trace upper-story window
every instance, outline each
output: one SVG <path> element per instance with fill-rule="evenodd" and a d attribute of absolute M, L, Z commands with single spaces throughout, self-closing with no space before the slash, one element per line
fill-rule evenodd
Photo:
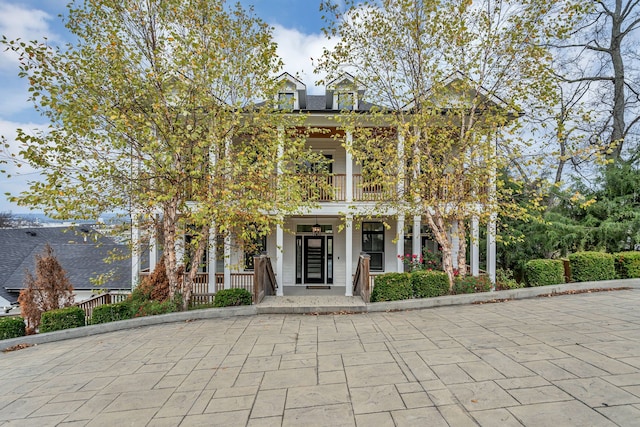
<path fill-rule="evenodd" d="M 280 92 L 278 95 L 278 108 L 281 109 L 294 109 L 295 107 L 295 94 L 292 90 L 291 92 Z"/>
<path fill-rule="evenodd" d="M 278 93 L 274 101 L 278 109 L 287 110 L 291 110 L 306 109 L 306 86 L 298 79 L 287 73 L 284 73 L 278 77 L 279 83 L 279 88 Z"/>
<path fill-rule="evenodd" d="M 356 109 L 355 106 L 355 96 L 353 92 L 338 92 L 336 95 L 336 106 L 338 110 L 352 110 Z"/>

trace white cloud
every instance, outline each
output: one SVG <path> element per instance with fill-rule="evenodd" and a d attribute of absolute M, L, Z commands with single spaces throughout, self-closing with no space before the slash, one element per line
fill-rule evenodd
<path fill-rule="evenodd" d="M 319 94 L 323 92 L 324 88 L 316 86 L 316 81 L 325 76 L 314 73 L 314 65 L 322 55 L 324 47 L 331 48 L 336 44 L 333 40 L 328 40 L 323 34 L 305 34 L 295 29 L 286 28 L 277 24 L 274 27 L 274 40 L 278 46 L 278 53 L 284 62 L 284 70 L 293 75 L 298 74 L 303 82 L 307 85 L 307 89 L 310 94 Z"/>
<path fill-rule="evenodd" d="M 22 123 L 9 121 L 0 119 L 0 133 L 6 140 L 10 148 L 0 150 L 0 160 L 7 160 L 7 164 L 0 164 L 0 169 L 4 170 L 12 177 L 8 178 L 4 175 L 0 175 L 0 212 L 8 211 L 19 212 L 24 212 L 29 210 L 27 208 L 18 206 L 9 202 L 6 198 L 5 193 L 10 193 L 16 195 L 28 189 L 28 181 L 33 180 L 38 178 L 38 171 L 24 163 L 19 167 L 15 164 L 11 155 L 14 154 L 19 160 L 20 143 L 15 140 L 16 136 L 16 129 L 20 128 L 27 132 L 33 132 L 38 129 L 44 129 L 46 125 L 31 123 Z"/>
<path fill-rule="evenodd" d="M 25 41 L 37 40 L 41 40 L 46 37 L 51 42 L 59 41 L 59 37 L 53 30 L 50 23 L 54 17 L 44 11 L 37 9 L 32 9 L 22 6 L 4 2 L 0 2 L 0 34 L 6 36 L 10 41 L 19 38 Z M 3 48 L 0 54 L 0 68 L 14 68 L 18 60 L 17 56 L 12 52 L 4 52 Z"/>

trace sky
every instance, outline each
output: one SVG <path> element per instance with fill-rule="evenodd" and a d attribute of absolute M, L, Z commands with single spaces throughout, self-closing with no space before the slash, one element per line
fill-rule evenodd
<path fill-rule="evenodd" d="M 314 84 L 321 76 L 313 74 L 312 58 L 320 58 L 324 46 L 328 44 L 321 30 L 323 23 L 319 9 L 320 0 L 240 0 L 244 6 L 253 5 L 256 14 L 273 27 L 273 37 L 278 46 L 278 53 L 285 63 L 284 70 L 294 75 L 298 73 L 311 94 L 319 94 L 323 89 Z M 0 0 L 0 37 L 5 36 L 9 39 L 41 40 L 45 37 L 53 43 L 63 44 L 71 40 L 71 36 L 65 28 L 59 15 L 66 13 L 67 0 Z M 28 86 L 26 81 L 18 77 L 18 59 L 11 53 L 0 49 L 0 133 L 15 151 L 15 130 L 20 128 L 26 131 L 46 127 L 47 121 L 36 113 L 31 103 L 27 102 L 28 96 Z M 0 165 L 0 169 L 4 169 L 12 175 L 11 179 L 0 173 L 0 212 L 24 213 L 30 210 L 26 207 L 18 206 L 9 202 L 4 193 L 17 194 L 27 189 L 27 182 L 38 178 L 38 172 L 26 167 L 16 168 L 10 165 Z"/>

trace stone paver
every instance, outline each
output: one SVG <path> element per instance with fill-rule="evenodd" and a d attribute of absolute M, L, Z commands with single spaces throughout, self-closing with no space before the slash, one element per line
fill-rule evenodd
<path fill-rule="evenodd" d="M 48 343 L 0 354 L 0 425 L 165 426 L 463 426 L 640 426 L 640 289 L 627 290 L 519 300 L 493 304 L 449 306 L 419 310 L 325 315 L 269 314 L 203 319 L 147 326 Z"/>

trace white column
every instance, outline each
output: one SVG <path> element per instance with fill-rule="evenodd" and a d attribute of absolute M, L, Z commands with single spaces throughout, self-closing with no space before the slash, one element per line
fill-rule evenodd
<path fill-rule="evenodd" d="M 283 253 L 283 249 L 284 235 L 282 226 L 278 224 L 276 230 L 276 278 L 278 285 L 276 296 L 283 296 L 284 285 L 283 274 L 283 266 L 284 262 Z"/>
<path fill-rule="evenodd" d="M 419 255 L 423 254 L 422 253 L 421 242 L 421 217 L 416 214 L 413 218 L 412 242 L 412 253 Z"/>
<path fill-rule="evenodd" d="M 496 225 L 495 214 L 492 214 L 487 227 L 487 272 L 490 280 L 492 284 L 492 290 L 496 289 L 495 288 L 496 270 Z"/>
<path fill-rule="evenodd" d="M 453 268 L 456 269 L 459 267 L 458 262 L 458 256 L 460 245 L 459 239 L 458 226 L 457 222 L 454 222 L 451 227 L 451 235 L 450 235 L 452 246 L 451 244 L 452 250 L 452 260 Z"/>
<path fill-rule="evenodd" d="M 404 230 L 405 222 L 404 215 L 399 214 L 397 220 L 397 231 L 396 254 L 396 272 L 404 272 L 404 263 L 402 257 L 404 254 Z"/>
<path fill-rule="evenodd" d="M 175 246 L 176 258 L 178 265 L 180 265 L 184 264 L 185 250 L 185 236 L 182 234 L 176 236 Z"/>
<path fill-rule="evenodd" d="M 345 192 L 346 202 L 352 202 L 353 198 L 353 162 L 351 150 L 352 142 L 352 133 L 349 131 L 347 131 L 345 137 L 346 161 L 346 187 Z"/>
<path fill-rule="evenodd" d="M 353 219 L 352 215 L 347 215 L 345 222 L 345 257 L 344 255 L 345 263 L 345 296 L 353 296 L 353 284 L 352 280 L 353 268 Z"/>
<path fill-rule="evenodd" d="M 208 275 L 208 293 L 215 293 L 216 283 L 216 260 L 218 255 L 216 252 L 216 240 L 215 225 L 212 224 L 209 235 L 209 240 L 208 244 L 209 248 L 208 253 L 208 263 L 207 267 Z"/>
<path fill-rule="evenodd" d="M 139 284 L 140 262 L 140 237 L 139 220 L 136 214 L 132 213 L 131 230 L 131 289 L 133 290 Z"/>
<path fill-rule="evenodd" d="M 149 236 L 149 272 L 153 272 L 156 267 L 158 259 L 158 253 L 157 234 L 155 230 L 156 224 L 155 220 L 151 222 L 153 229 Z"/>
<path fill-rule="evenodd" d="M 471 239 L 470 256 L 471 270 L 472 276 L 479 276 L 479 221 L 477 216 L 473 216 L 471 220 Z"/>
<path fill-rule="evenodd" d="M 224 289 L 231 289 L 231 233 L 227 232 L 224 238 Z"/>
<path fill-rule="evenodd" d="M 404 142 L 404 136 L 400 127 L 397 127 L 397 145 L 398 167 L 398 176 L 397 189 L 398 195 L 401 201 L 405 190 L 405 184 L 404 180 L 405 168 Z"/>

